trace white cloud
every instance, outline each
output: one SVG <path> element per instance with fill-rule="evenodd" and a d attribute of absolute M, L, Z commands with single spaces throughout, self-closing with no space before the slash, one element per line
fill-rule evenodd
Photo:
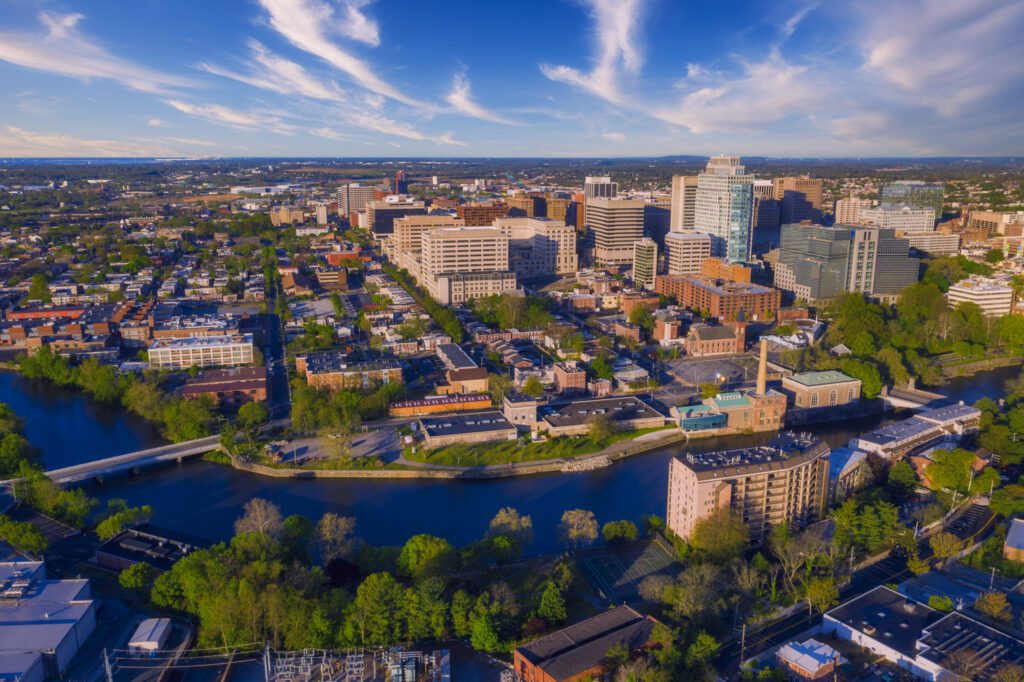
<path fill-rule="evenodd" d="M 602 138 L 609 141 L 618 142 L 622 142 L 626 140 L 625 134 L 621 132 L 610 132 L 602 134 Z"/>
<path fill-rule="evenodd" d="M 619 82 L 622 70 L 629 74 L 637 74 L 644 61 L 638 43 L 638 32 L 644 0 L 585 0 L 595 24 L 594 34 L 597 50 L 592 69 L 585 73 L 573 67 L 542 64 L 540 69 L 549 79 L 567 83 L 584 89 L 603 99 L 621 104 L 625 100 Z"/>
<path fill-rule="evenodd" d="M 320 0 L 258 0 L 269 14 L 269 25 L 297 48 L 317 57 L 344 73 L 361 86 L 380 95 L 411 106 L 425 106 L 383 80 L 375 72 L 370 64 L 341 48 L 328 36 L 328 27 L 337 25 L 339 20 L 330 5 Z"/>
<path fill-rule="evenodd" d="M 249 41 L 251 59 L 261 68 L 251 70 L 247 75 L 205 63 L 200 64 L 200 68 L 212 74 L 235 80 L 252 86 L 285 95 L 297 95 L 316 99 L 339 102 L 344 100 L 344 92 L 333 82 L 319 78 L 311 74 L 300 65 L 270 52 L 258 41 Z"/>
<path fill-rule="evenodd" d="M 293 135 L 297 130 L 296 126 L 282 121 L 280 117 L 272 112 L 256 111 L 244 112 L 217 104 L 194 104 L 178 100 L 166 100 L 166 104 L 184 114 L 212 122 L 243 130 L 262 130 L 283 135 Z"/>
<path fill-rule="evenodd" d="M 162 145 L 113 140 L 80 138 L 61 133 L 44 133 L 26 130 L 13 126 L 6 126 L 0 130 L 0 156 L 29 157 L 69 157 L 92 156 L 129 157 L 149 157 L 182 156 L 180 152 Z"/>
<path fill-rule="evenodd" d="M 45 30 L 42 34 L 0 31 L 0 59 L 20 66 L 79 79 L 108 79 L 135 90 L 151 93 L 166 93 L 175 88 L 195 85 L 189 79 L 149 69 L 114 55 L 82 34 L 77 26 L 84 17 L 80 14 L 63 14 L 40 12 L 38 17 Z"/>
<path fill-rule="evenodd" d="M 691 132 L 699 134 L 714 131 L 757 130 L 792 116 L 809 113 L 826 101 L 827 91 L 820 79 L 811 77 L 808 67 L 788 63 L 776 51 L 763 62 L 741 63 L 742 72 L 734 77 L 703 74 L 705 86 L 687 92 L 678 104 L 653 108 L 649 112 L 661 120 L 688 128 Z"/>
<path fill-rule="evenodd" d="M 1010 95 L 1006 103 L 1019 105 L 1024 67 L 1024 42 L 1020 37 L 1024 24 L 1024 3 L 1001 0 L 959 0 L 952 2 L 937 0 L 876 0 L 863 5 L 864 26 L 857 33 L 866 71 L 947 115 L 963 114 L 979 101 L 994 95 Z"/>
<path fill-rule="evenodd" d="M 437 144 L 461 146 L 465 146 L 464 142 L 458 141 L 450 131 L 440 135 L 432 136 L 410 126 L 393 120 L 379 113 L 365 112 L 352 110 L 338 112 L 334 118 L 341 118 L 343 123 L 366 130 L 413 140 L 433 142 Z M 330 139 L 340 139 L 347 134 L 330 127 L 323 127 L 309 131 L 314 135 Z"/>
<path fill-rule="evenodd" d="M 152 117 L 147 120 L 147 125 L 158 128 L 168 128 L 173 127 L 171 124 L 158 117 Z"/>
<path fill-rule="evenodd" d="M 452 89 L 445 99 L 457 112 L 470 117 L 506 125 L 519 125 L 485 108 L 473 100 L 469 79 L 463 74 L 456 74 L 453 80 Z"/>
<path fill-rule="evenodd" d="M 349 38 L 374 46 L 380 46 L 380 34 L 377 22 L 363 13 L 362 9 L 372 3 L 372 0 L 343 0 L 342 7 L 344 16 L 336 26 L 339 33 Z"/>

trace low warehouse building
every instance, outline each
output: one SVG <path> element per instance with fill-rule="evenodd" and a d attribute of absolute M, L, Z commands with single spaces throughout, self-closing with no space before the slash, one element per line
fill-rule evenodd
<path fill-rule="evenodd" d="M 172 624 L 170 618 L 151 618 L 143 621 L 138 627 L 129 641 L 128 650 L 133 655 L 154 657 L 158 651 L 164 647 L 171 632 Z"/>
<path fill-rule="evenodd" d="M 541 427 L 545 426 L 550 434 L 554 436 L 583 435 L 588 433 L 594 420 L 599 417 L 608 417 L 619 431 L 659 427 L 665 426 L 665 415 L 636 397 L 630 396 L 571 401 L 565 404 L 544 406 L 540 411 Z"/>
<path fill-rule="evenodd" d="M 463 415 L 451 415 L 443 417 L 424 417 L 418 421 L 420 430 L 424 437 L 426 448 L 436 448 L 459 443 L 476 443 L 492 441 L 513 440 L 517 437 L 517 429 L 499 411 L 488 411 Z"/>

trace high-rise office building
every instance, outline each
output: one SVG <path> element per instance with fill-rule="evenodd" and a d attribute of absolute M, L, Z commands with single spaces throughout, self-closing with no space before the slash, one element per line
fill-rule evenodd
<path fill-rule="evenodd" d="M 782 224 L 798 223 L 803 221 L 820 222 L 823 187 L 823 180 L 804 177 L 784 177 L 773 179 L 773 198 L 781 203 L 781 220 Z"/>
<path fill-rule="evenodd" d="M 671 198 L 666 196 L 654 196 L 646 200 L 644 208 L 644 234 L 655 241 L 658 245 L 662 245 L 665 237 L 670 232 Z"/>
<path fill-rule="evenodd" d="M 772 527 L 786 524 L 792 529 L 799 529 L 824 518 L 828 506 L 829 492 L 828 474 L 830 450 L 827 444 L 813 436 L 788 433 L 777 437 L 765 445 L 720 452 L 683 454 L 670 461 L 667 518 L 667 527 L 680 537 L 689 538 L 699 522 L 721 509 L 728 509 L 740 517 L 746 525 L 752 542 L 759 543 L 765 540 Z"/>
<path fill-rule="evenodd" d="M 413 215 L 397 218 L 393 222 L 393 234 L 384 241 L 385 247 L 385 254 L 401 268 L 407 269 L 418 281 L 421 277 L 421 261 L 423 236 L 431 230 L 446 227 L 465 227 L 465 220 L 448 216 Z"/>
<path fill-rule="evenodd" d="M 880 203 L 906 204 L 920 208 L 929 208 L 933 210 L 936 218 L 941 218 L 943 214 L 944 188 L 943 183 L 929 183 L 921 181 L 898 181 L 881 186 L 880 194 Z"/>
<path fill-rule="evenodd" d="M 370 186 L 366 186 L 356 183 L 349 183 L 340 186 L 337 191 L 338 211 L 339 217 L 348 219 L 351 214 L 364 210 L 368 203 L 374 200 L 375 192 L 374 188 Z"/>
<path fill-rule="evenodd" d="M 986 232 L 990 236 L 998 235 L 1013 236 L 1020 236 L 1024 230 L 1024 211 L 1010 212 L 980 211 L 971 210 L 969 216 L 968 229 Z"/>
<path fill-rule="evenodd" d="M 569 275 L 578 271 L 578 262 L 575 227 L 558 220 L 543 218 L 504 217 L 494 220 L 494 225 L 507 234 L 510 240 L 510 269 L 516 273 L 520 279 L 554 275 Z"/>
<path fill-rule="evenodd" d="M 847 197 L 836 202 L 834 213 L 834 224 L 858 224 L 860 221 L 860 211 L 866 209 L 870 209 L 873 204 L 872 200 L 853 197 Z"/>
<path fill-rule="evenodd" d="M 617 183 L 611 181 L 610 177 L 606 176 L 589 176 L 585 178 L 584 189 L 584 194 L 586 198 L 613 198 L 617 197 L 618 187 Z"/>
<path fill-rule="evenodd" d="M 422 268 L 423 282 L 433 298 L 444 305 L 462 303 L 467 300 L 504 292 L 516 288 L 516 276 L 509 268 L 509 235 L 499 227 L 459 227 L 455 228 L 440 228 L 429 231 L 422 236 Z"/>
<path fill-rule="evenodd" d="M 549 193 L 545 198 L 546 208 L 546 217 L 555 220 L 559 220 L 568 223 L 567 217 L 569 206 L 572 200 Z"/>
<path fill-rule="evenodd" d="M 508 215 L 511 217 L 523 217 L 532 218 L 537 216 L 535 197 L 520 194 L 506 197 L 505 202 L 508 207 Z"/>
<path fill-rule="evenodd" d="M 325 202 L 315 202 L 314 208 L 317 225 L 327 225 L 328 221 L 328 204 Z"/>
<path fill-rule="evenodd" d="M 753 192 L 754 196 L 752 226 L 752 253 L 756 255 L 765 253 L 778 246 L 779 236 L 781 225 L 781 201 L 774 198 L 774 183 L 770 180 L 754 180 L 753 185 Z"/>
<path fill-rule="evenodd" d="M 637 287 L 649 290 L 654 288 L 657 273 L 658 253 L 657 243 L 648 237 L 634 243 L 632 279 Z"/>
<path fill-rule="evenodd" d="M 593 198 L 586 201 L 587 239 L 588 245 L 592 250 L 595 263 L 601 265 L 624 265 L 632 262 L 633 254 L 633 244 L 643 238 L 644 200 L 636 199 Z"/>
<path fill-rule="evenodd" d="M 694 230 L 695 211 L 698 176 L 673 176 L 671 191 L 671 205 L 670 232 L 682 232 Z"/>
<path fill-rule="evenodd" d="M 402 170 L 398 170 L 395 174 L 394 179 L 394 192 L 398 194 L 406 194 L 409 190 L 409 181 L 408 183 L 406 172 Z"/>
<path fill-rule="evenodd" d="M 376 238 L 392 234 L 394 220 L 403 216 L 418 215 L 426 215 L 425 203 L 421 202 L 401 202 L 373 201 L 366 205 L 367 226 Z"/>
<path fill-rule="evenodd" d="M 671 232 L 665 237 L 666 269 L 668 275 L 700 275 L 702 263 L 711 256 L 711 239 L 709 235 L 703 233 L 689 232 Z"/>
<path fill-rule="evenodd" d="M 472 202 L 456 207 L 457 216 L 465 221 L 467 225 L 476 225 L 485 226 L 490 225 L 498 218 L 504 217 L 508 214 L 509 208 L 505 203 L 482 202 Z"/>
<path fill-rule="evenodd" d="M 747 174 L 738 156 L 718 156 L 710 158 L 705 171 L 698 176 L 694 230 L 712 235 L 712 254 L 734 262 L 745 261 L 750 259 L 753 201 L 753 175 Z"/>
<path fill-rule="evenodd" d="M 774 269 L 774 285 L 808 301 L 821 301 L 852 291 L 859 291 L 871 297 L 890 299 L 918 280 L 920 260 L 909 255 L 909 242 L 905 239 L 897 238 L 893 230 L 871 227 L 838 225 L 830 227 L 818 225 L 792 224 L 783 226 L 778 260 Z"/>

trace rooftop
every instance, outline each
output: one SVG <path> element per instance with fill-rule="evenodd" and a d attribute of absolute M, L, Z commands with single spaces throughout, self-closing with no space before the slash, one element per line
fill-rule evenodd
<path fill-rule="evenodd" d="M 713 340 L 724 340 L 736 338 L 736 328 L 731 325 L 696 325 L 692 328 L 700 340 L 704 341 Z"/>
<path fill-rule="evenodd" d="M 791 663 L 808 672 L 815 673 L 838 658 L 843 661 L 838 652 L 827 645 L 812 638 L 801 642 L 791 642 L 781 647 L 777 652 L 779 657 Z"/>
<path fill-rule="evenodd" d="M 823 371 L 812 371 L 797 373 L 785 379 L 798 383 L 804 386 L 813 387 L 857 381 L 860 381 L 837 370 L 825 370 Z"/>
<path fill-rule="evenodd" d="M 856 631 L 861 632 L 912 659 L 917 656 L 917 642 L 923 631 L 943 617 L 941 613 L 927 606 L 911 600 L 884 586 L 880 586 L 862 594 L 827 612 L 826 617 L 844 624 Z"/>
<path fill-rule="evenodd" d="M 693 285 L 699 287 L 717 295 L 722 296 L 756 295 L 773 293 L 774 289 L 757 284 L 741 282 L 734 282 L 717 279 L 694 277 L 690 277 L 685 280 Z"/>
<path fill-rule="evenodd" d="M 551 425 L 557 427 L 578 426 L 589 422 L 598 416 L 604 415 L 615 421 L 664 417 L 661 413 L 637 398 L 633 396 L 580 400 L 564 404 L 541 407 L 541 417 Z"/>
<path fill-rule="evenodd" d="M 787 432 L 779 435 L 764 445 L 724 451 L 700 452 L 691 452 L 675 458 L 697 474 L 698 478 L 714 478 L 749 474 L 784 469 L 794 465 L 802 464 L 820 456 L 826 456 L 830 453 L 827 444 L 810 434 Z"/>
<path fill-rule="evenodd" d="M 166 338 L 155 340 L 150 346 L 149 350 L 165 349 L 170 348 L 174 349 L 187 348 L 207 348 L 228 346 L 240 344 L 252 345 L 254 337 L 250 334 L 237 334 L 233 335 L 202 337 Z"/>
<path fill-rule="evenodd" d="M 467 369 L 477 367 L 477 363 L 473 361 L 465 351 L 459 345 L 452 343 L 444 343 L 436 345 L 436 352 L 442 361 L 448 369 Z"/>
<path fill-rule="evenodd" d="M 97 553 L 102 553 L 137 563 L 145 562 L 162 571 L 169 570 L 175 561 L 197 548 L 204 545 L 201 541 L 148 524 L 143 524 L 123 531 L 104 543 L 97 549 Z"/>
<path fill-rule="evenodd" d="M 1005 546 L 1015 549 L 1024 550 L 1024 519 L 1017 518 L 1012 521 L 1006 535 Z"/>
<path fill-rule="evenodd" d="M 463 415 L 453 415 L 441 417 L 423 417 L 419 421 L 426 435 L 433 436 L 446 436 L 511 430 L 515 433 L 515 428 L 499 411 L 488 411 Z"/>
<path fill-rule="evenodd" d="M 927 628 L 924 636 L 920 638 L 921 657 L 932 662 L 943 664 L 949 656 L 959 651 L 970 651 L 976 655 L 976 668 L 984 675 L 990 674 L 1000 666 L 1010 663 L 1024 664 L 1024 641 L 1011 636 L 981 623 L 958 612 L 952 612 Z"/>
<path fill-rule="evenodd" d="M 84 579 L 72 580 L 46 580 L 42 573 L 40 562 L 9 562 L 0 565 L 0 579 L 4 593 L 11 589 L 19 589 L 19 596 L 0 600 L 0 653 L 46 652 L 56 649 L 77 628 L 79 623 L 94 607 L 90 597 L 89 581 Z M 18 573 L 23 569 L 28 577 L 19 577 Z"/>
<path fill-rule="evenodd" d="M 980 410 L 972 406 L 963 404 L 954 404 L 924 411 L 916 415 L 919 418 L 938 423 L 946 423 L 962 419 L 975 418 L 980 418 L 981 414 Z"/>
<path fill-rule="evenodd" d="M 426 396 L 424 399 L 400 401 L 389 404 L 391 408 L 410 408 L 443 405 L 454 405 L 477 402 L 484 400 L 491 401 L 490 394 L 480 393 L 469 393 L 465 394 L 453 394 L 433 396 Z"/>
<path fill-rule="evenodd" d="M 639 648 L 649 640 L 655 621 L 624 605 L 607 611 L 518 647 L 516 651 L 520 656 L 541 669 L 554 679 L 567 679 L 602 664 L 609 648 L 616 644 L 624 643 L 631 649 Z"/>

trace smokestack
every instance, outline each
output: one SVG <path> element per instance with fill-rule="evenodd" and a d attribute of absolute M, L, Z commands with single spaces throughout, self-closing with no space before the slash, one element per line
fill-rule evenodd
<path fill-rule="evenodd" d="M 760 340 L 760 349 L 756 390 L 758 395 L 765 395 L 766 391 L 767 361 L 767 353 L 768 343 L 765 337 Z"/>

